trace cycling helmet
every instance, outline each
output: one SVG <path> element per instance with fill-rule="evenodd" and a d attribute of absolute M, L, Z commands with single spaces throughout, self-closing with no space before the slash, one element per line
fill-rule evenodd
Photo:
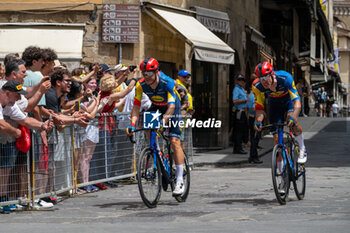
<path fill-rule="evenodd" d="M 256 76 L 260 78 L 261 77 L 267 76 L 268 75 L 272 73 L 273 71 L 273 67 L 270 63 L 266 62 L 262 62 L 264 63 L 260 63 L 256 66 L 255 71 Z"/>
<path fill-rule="evenodd" d="M 140 65 L 140 68 L 142 72 L 149 71 L 154 71 L 158 69 L 159 68 L 159 64 L 157 60 L 153 58 L 147 58 L 143 60 Z"/>

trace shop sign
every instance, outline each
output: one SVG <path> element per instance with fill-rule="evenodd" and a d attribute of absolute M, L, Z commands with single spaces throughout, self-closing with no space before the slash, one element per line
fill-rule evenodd
<path fill-rule="evenodd" d="M 209 29 L 209 30 L 227 34 L 230 34 L 230 20 L 228 14 L 225 12 L 217 11 L 212 9 L 195 6 L 190 8 L 196 11 L 196 19 Z"/>
<path fill-rule="evenodd" d="M 225 20 L 217 19 L 208 17 L 204 17 L 199 15 L 197 15 L 196 19 L 200 22 L 210 30 L 213 31 L 215 31 L 223 33 L 230 33 L 230 22 Z"/>
<path fill-rule="evenodd" d="M 194 49 L 195 55 L 195 59 L 201 61 L 218 63 L 227 64 L 234 64 L 234 52 L 230 53 L 218 51 L 213 51 L 205 49 L 196 48 Z"/>
<path fill-rule="evenodd" d="M 140 9 L 139 5 L 129 4 L 103 4 L 102 37 L 102 42 L 109 43 L 139 43 L 139 25 Z"/>

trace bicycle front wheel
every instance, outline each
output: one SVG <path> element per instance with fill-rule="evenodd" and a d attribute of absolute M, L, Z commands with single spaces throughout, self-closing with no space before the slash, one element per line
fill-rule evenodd
<path fill-rule="evenodd" d="M 306 172 L 304 164 L 300 164 L 297 162 L 298 158 L 299 151 L 297 146 L 295 145 L 293 145 L 293 149 L 294 169 L 294 177 L 293 184 L 294 190 L 296 195 L 299 200 L 303 200 L 305 195 L 306 187 Z"/>
<path fill-rule="evenodd" d="M 277 158 L 280 156 L 284 157 L 283 156 L 283 147 L 280 145 L 275 145 L 273 149 L 272 156 L 272 162 L 271 166 L 272 178 L 273 186 L 276 198 L 278 202 L 282 205 L 286 204 L 286 202 L 288 199 L 289 189 L 290 185 L 288 172 L 287 169 L 287 164 L 284 165 L 282 171 L 278 168 L 277 162 Z"/>
<path fill-rule="evenodd" d="M 139 160 L 137 171 L 138 185 L 140 194 L 143 201 L 147 207 L 152 208 L 156 207 L 161 195 L 161 173 L 158 159 L 156 159 L 156 164 L 154 164 L 155 159 L 153 151 L 149 148 L 145 148 L 141 153 Z"/>
<path fill-rule="evenodd" d="M 188 161 L 188 159 L 186 153 L 184 153 L 184 161 L 183 172 L 183 176 L 184 190 L 183 194 L 178 196 L 174 196 L 177 201 L 180 202 L 185 202 L 188 196 L 190 188 L 190 167 Z"/>

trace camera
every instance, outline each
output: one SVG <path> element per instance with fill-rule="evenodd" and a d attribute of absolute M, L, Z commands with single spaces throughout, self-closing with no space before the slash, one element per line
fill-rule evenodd
<path fill-rule="evenodd" d="M 136 66 L 129 66 L 129 71 L 132 72 L 138 67 Z"/>

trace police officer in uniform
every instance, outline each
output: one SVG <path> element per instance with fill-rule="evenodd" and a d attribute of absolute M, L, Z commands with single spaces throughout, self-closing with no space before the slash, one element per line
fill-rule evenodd
<path fill-rule="evenodd" d="M 248 100 L 246 91 L 245 90 L 245 78 L 243 75 L 239 74 L 236 77 L 236 84 L 233 90 L 233 102 L 235 109 L 234 118 L 235 116 L 234 125 L 234 133 L 233 138 L 234 146 L 233 153 L 236 154 L 247 154 L 247 153 L 242 147 L 242 143 L 244 140 L 246 144 L 247 143 L 248 135 L 248 129 L 247 118 L 245 108 L 246 110 L 246 104 Z"/>

